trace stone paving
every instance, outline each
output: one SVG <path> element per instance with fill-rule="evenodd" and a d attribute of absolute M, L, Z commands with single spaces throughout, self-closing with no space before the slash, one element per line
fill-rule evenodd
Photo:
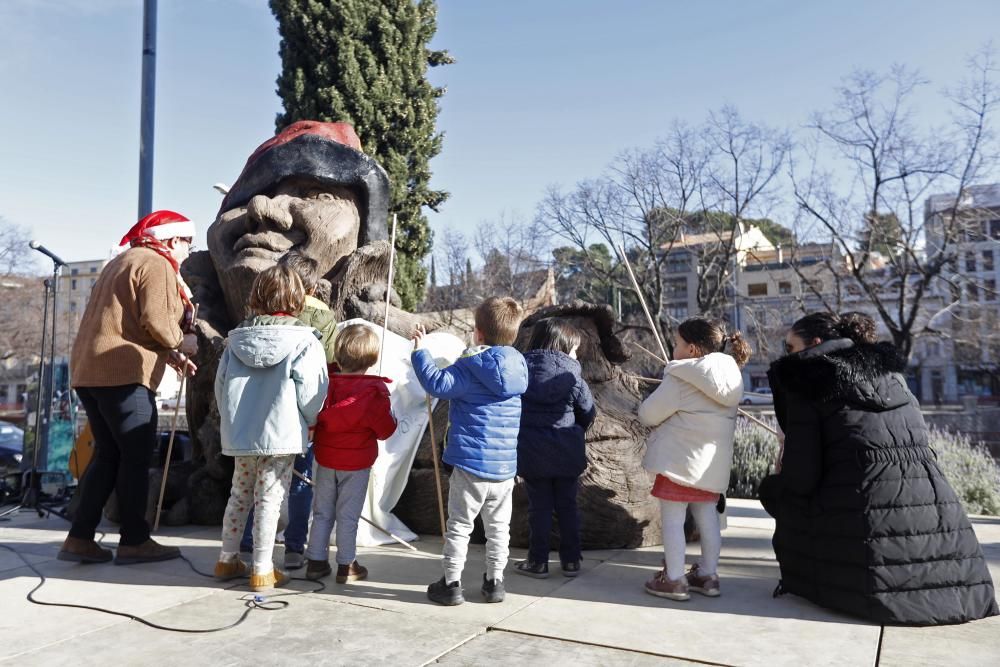
<path fill-rule="evenodd" d="M 535 580 L 508 572 L 505 603 L 486 605 L 479 593 L 483 569 L 483 547 L 472 546 L 463 582 L 468 602 L 458 607 L 442 608 L 426 600 L 425 586 L 440 576 L 440 538 L 428 537 L 416 543 L 418 554 L 396 545 L 361 550 L 358 559 L 372 571 L 368 581 L 339 586 L 330 579 L 324 591 L 312 592 L 312 582 L 294 581 L 282 592 L 307 591 L 287 599 L 289 607 L 273 611 L 253 610 L 240 626 L 216 633 L 182 634 L 149 628 L 126 618 L 85 610 L 33 605 L 24 597 L 40 580 L 15 554 L 0 549 L 0 662 L 36 665 L 73 664 L 179 665 L 183 664 L 380 665 L 639 665 L 1000 665 L 1000 619 L 940 628 L 878 628 L 822 609 L 793 596 L 771 597 L 778 573 L 769 542 L 773 524 L 756 502 L 732 500 L 723 537 L 722 596 L 716 600 L 694 595 L 689 602 L 672 602 L 644 594 L 642 584 L 659 568 L 660 549 L 586 551 L 583 572 L 575 579 L 562 577 L 556 561 L 549 580 Z M 195 629 L 231 625 L 245 610 L 246 587 L 197 576 L 183 560 L 137 566 L 79 565 L 54 560 L 67 526 L 58 518 L 43 519 L 27 511 L 0 525 L 0 543 L 15 547 L 48 578 L 36 597 L 41 600 L 100 606 L 140 616 L 156 624 Z M 210 572 L 219 550 L 218 528 L 185 527 L 162 530 L 162 541 L 180 546 L 198 569 Z M 1000 575 L 1000 518 L 978 518 L 974 521 L 996 581 Z M 512 560 L 525 557 L 523 551 L 514 550 Z"/>

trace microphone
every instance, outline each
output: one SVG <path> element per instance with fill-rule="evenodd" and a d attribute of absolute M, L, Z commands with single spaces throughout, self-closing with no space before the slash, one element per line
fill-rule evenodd
<path fill-rule="evenodd" d="M 35 240 L 29 242 L 29 247 L 40 252 L 50 258 L 57 266 L 66 266 L 66 262 Z"/>

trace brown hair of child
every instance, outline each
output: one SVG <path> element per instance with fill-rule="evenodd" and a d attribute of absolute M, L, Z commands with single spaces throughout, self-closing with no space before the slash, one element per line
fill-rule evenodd
<path fill-rule="evenodd" d="M 510 297 L 490 297 L 484 301 L 475 309 L 475 326 L 482 336 L 485 345 L 512 345 L 516 338 L 523 315 L 523 310 L 516 300 Z"/>
<path fill-rule="evenodd" d="M 294 315 L 300 312 L 304 306 L 305 292 L 300 276 L 291 268 L 285 265 L 277 264 L 266 269 L 257 276 L 252 286 L 248 304 L 251 311 L 256 314 L 261 315 L 283 313 Z"/>
<path fill-rule="evenodd" d="M 364 372 L 371 367 L 378 361 L 380 349 L 380 340 L 378 336 L 370 327 L 360 324 L 353 324 L 346 327 L 336 334 L 334 345 L 334 357 L 342 372 L 355 374 Z"/>
<path fill-rule="evenodd" d="M 713 352 L 721 352 L 726 353 L 733 357 L 740 369 L 746 364 L 751 355 L 751 348 L 738 330 L 728 335 L 722 322 L 715 322 L 700 318 L 691 318 L 681 323 L 678 327 L 677 332 L 684 341 L 698 348 L 703 356 Z"/>
<path fill-rule="evenodd" d="M 279 263 L 292 268 L 299 276 L 302 281 L 305 292 L 309 295 L 314 294 L 319 282 L 319 265 L 317 261 L 298 252 L 290 252 L 279 259 Z"/>

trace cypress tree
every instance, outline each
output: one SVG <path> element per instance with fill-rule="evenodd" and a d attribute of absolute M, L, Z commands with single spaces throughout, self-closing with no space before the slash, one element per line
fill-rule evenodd
<path fill-rule="evenodd" d="M 398 214 L 396 288 L 406 309 L 412 310 L 423 297 L 427 273 L 421 261 L 431 249 L 431 234 L 422 206 L 436 210 L 449 193 L 431 189 L 429 160 L 441 151 L 442 135 L 435 130 L 439 99 L 445 91 L 427 81 L 427 68 L 454 62 L 447 52 L 431 50 L 428 45 L 436 30 L 436 7 L 433 0 L 270 0 L 270 7 L 279 24 L 282 72 L 277 81 L 277 91 L 285 110 L 276 117 L 277 131 L 298 120 L 345 121 L 354 125 L 364 149 L 386 169 L 391 182 L 391 213 Z"/>

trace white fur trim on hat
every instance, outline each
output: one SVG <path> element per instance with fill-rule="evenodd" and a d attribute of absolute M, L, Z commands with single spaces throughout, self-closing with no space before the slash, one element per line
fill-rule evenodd
<path fill-rule="evenodd" d="M 156 239 L 163 241 L 173 238 L 182 237 L 194 237 L 196 232 L 195 226 L 192 221 L 177 221 L 160 224 L 156 226 L 146 228 L 143 233 Z"/>

